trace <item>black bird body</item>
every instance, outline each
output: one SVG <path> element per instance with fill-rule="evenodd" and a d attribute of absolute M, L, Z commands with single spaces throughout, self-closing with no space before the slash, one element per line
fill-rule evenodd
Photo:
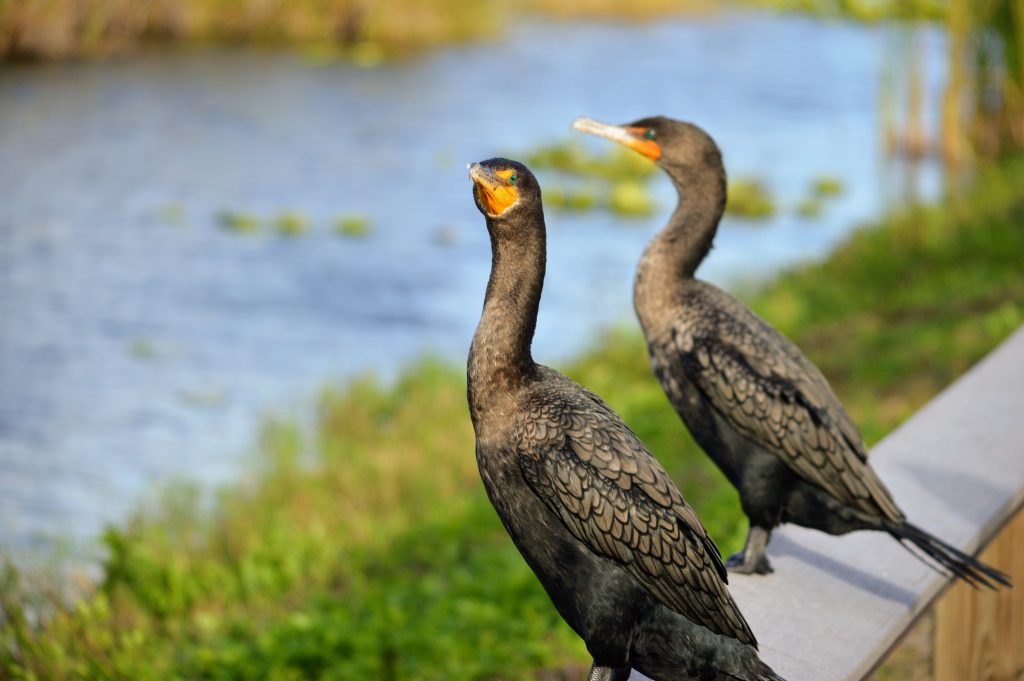
<path fill-rule="evenodd" d="M 656 679 L 778 679 L 757 656 L 755 638 L 725 587 L 725 570 L 714 544 L 661 465 L 602 399 L 552 369 L 534 363 L 530 351 L 544 275 L 545 233 L 539 186 L 526 168 L 512 161 L 495 159 L 472 166 L 477 203 L 487 219 L 494 257 L 482 315 L 468 359 L 468 399 L 477 442 L 476 457 L 485 489 L 506 529 L 563 618 L 584 641 L 595 661 L 589 679 L 625 679 L 632 667 Z M 497 186 L 495 199 L 486 189 L 512 179 L 514 188 Z"/>
<path fill-rule="evenodd" d="M 652 367 L 671 402 L 694 436 L 740 493 L 742 506 L 752 525 L 768 529 L 788 521 L 837 535 L 859 529 L 882 529 L 884 520 L 899 522 L 904 518 L 867 462 L 863 443 L 820 372 L 797 352 L 792 343 L 726 293 L 705 282 L 694 280 L 682 286 L 681 307 L 687 311 L 670 322 L 666 332 L 648 339 Z M 800 461 L 793 465 L 775 453 L 779 449 Z M 779 349 L 786 351 L 780 366 L 775 367 Z M 786 378 L 792 374 L 806 377 L 802 382 Z M 724 338 L 742 339 L 740 348 Z M 750 368 L 757 361 L 760 371 Z"/>
<path fill-rule="evenodd" d="M 739 491 L 742 506 L 751 524 L 744 551 L 729 558 L 729 567 L 742 573 L 772 571 L 764 552 L 772 529 L 782 523 L 793 523 L 838 535 L 857 530 L 883 530 L 902 542 L 910 542 L 949 572 L 975 584 L 1008 583 L 1004 575 L 910 524 L 870 465 L 861 435 L 824 377 L 796 345 L 726 292 L 695 278 L 695 272 L 710 248 L 727 200 L 725 170 L 717 144 L 699 127 L 660 116 L 616 127 L 581 118 L 573 125 L 580 130 L 615 140 L 651 158 L 670 176 L 679 194 L 679 204 L 666 226 L 651 240 L 638 265 L 634 288 L 634 305 L 646 339 L 653 370 L 670 401 L 698 443 Z"/>

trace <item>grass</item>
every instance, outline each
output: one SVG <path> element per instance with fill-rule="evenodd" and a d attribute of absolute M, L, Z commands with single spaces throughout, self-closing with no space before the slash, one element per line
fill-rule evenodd
<path fill-rule="evenodd" d="M 98 585 L 73 599 L 39 586 L 36 573 L 0 569 L 0 676 L 15 679 L 385 679 L 580 678 L 588 658 L 582 645 L 562 622 L 508 539 L 483 493 L 475 465 L 462 368 L 424 359 L 389 386 L 369 378 L 322 393 L 315 428 L 307 432 L 288 422 L 270 422 L 242 480 L 208 499 L 187 485 L 171 488 L 132 520 L 105 532 L 105 575 Z M 827 374 L 872 443 L 885 434 L 1024 321 L 1024 161 L 985 174 L 966 198 L 949 205 L 917 209 L 858 232 L 825 262 L 793 270 L 746 297 L 754 307 L 801 344 Z M 691 441 L 650 374 L 641 337 L 632 329 L 613 333 L 564 370 L 608 399 L 667 466 L 725 553 L 738 548 L 745 530 L 735 493 Z"/>

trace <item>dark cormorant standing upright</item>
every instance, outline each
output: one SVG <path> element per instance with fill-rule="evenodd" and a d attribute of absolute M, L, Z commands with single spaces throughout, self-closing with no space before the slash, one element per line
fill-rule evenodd
<path fill-rule="evenodd" d="M 726 588 L 726 573 L 716 546 L 664 470 L 620 419 L 600 398 L 552 369 L 534 363 L 531 350 L 545 270 L 546 238 L 540 187 L 528 168 L 514 161 L 493 159 L 470 166 L 476 204 L 485 217 L 492 248 L 492 267 L 482 314 L 468 358 L 468 400 L 476 437 L 477 463 L 488 495 L 506 529 L 564 619 L 585 642 L 593 660 L 589 681 L 624 681 L 632 667 L 657 680 L 779 679 L 757 656 L 755 638 Z"/>
<path fill-rule="evenodd" d="M 616 141 L 656 162 L 671 178 L 679 194 L 679 204 L 668 223 L 649 243 L 639 263 L 634 284 L 634 306 L 646 338 L 653 370 L 672 404 L 696 440 L 738 490 L 750 527 L 744 550 L 728 558 L 729 568 L 741 573 L 769 573 L 772 569 L 764 553 L 773 528 L 786 521 L 837 535 L 856 530 L 880 530 L 917 547 L 952 574 L 973 584 L 1009 583 L 1005 575 L 909 523 L 868 462 L 862 436 L 821 373 L 792 342 L 726 292 L 695 278 L 695 271 L 709 251 L 726 203 L 726 177 L 720 151 L 709 135 L 695 125 L 663 117 L 650 117 L 617 127 L 581 117 L 572 124 L 576 129 Z"/>

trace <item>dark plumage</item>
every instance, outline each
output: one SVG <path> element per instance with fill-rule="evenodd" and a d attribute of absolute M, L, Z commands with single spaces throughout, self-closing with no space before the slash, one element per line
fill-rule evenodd
<path fill-rule="evenodd" d="M 638 265 L 634 289 L 634 305 L 647 341 L 653 370 L 671 402 L 699 444 L 737 488 L 751 526 L 744 551 L 729 558 L 729 568 L 744 573 L 766 573 L 772 570 L 764 552 L 773 528 L 786 521 L 837 535 L 856 530 L 881 530 L 920 549 L 944 570 L 973 584 L 1009 583 L 1005 575 L 910 524 L 870 465 L 861 435 L 820 371 L 786 338 L 729 294 L 693 276 L 709 250 L 726 202 L 726 176 L 720 153 L 714 141 L 697 126 L 657 116 L 616 127 L 581 118 L 573 124 L 577 129 L 613 139 L 651 158 L 670 176 L 679 194 L 679 205 L 665 227 L 649 243 Z"/>
<path fill-rule="evenodd" d="M 527 168 L 511 160 L 493 159 L 470 167 L 476 203 L 485 216 L 492 247 L 492 265 L 481 320 L 474 336 L 468 360 L 468 400 L 477 442 L 477 462 L 486 491 L 510 536 L 543 585 L 559 613 L 585 642 L 594 662 L 588 679 L 623 680 L 633 667 L 655 679 L 778 679 L 757 656 L 755 638 L 726 588 L 726 573 L 716 546 L 668 476 L 633 433 L 599 397 L 553 370 L 535 363 L 530 352 L 545 270 L 546 233 L 539 184 Z"/>

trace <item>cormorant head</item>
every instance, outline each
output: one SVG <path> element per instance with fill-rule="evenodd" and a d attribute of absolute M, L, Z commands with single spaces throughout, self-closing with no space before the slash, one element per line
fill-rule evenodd
<path fill-rule="evenodd" d="M 539 184 L 532 172 L 524 165 L 516 161 L 502 158 L 494 158 L 469 165 L 469 176 L 474 185 L 473 190 L 474 199 L 479 210 L 492 221 L 503 221 L 533 210 L 541 210 L 541 192 Z"/>
<path fill-rule="evenodd" d="M 698 126 L 662 116 L 656 116 L 641 119 L 622 125 L 612 125 L 599 122 L 589 118 L 577 118 L 573 123 L 573 128 L 591 134 L 604 137 L 624 145 L 654 161 L 677 179 L 707 168 L 720 170 L 722 166 L 721 154 L 716 144 L 710 136 Z"/>

